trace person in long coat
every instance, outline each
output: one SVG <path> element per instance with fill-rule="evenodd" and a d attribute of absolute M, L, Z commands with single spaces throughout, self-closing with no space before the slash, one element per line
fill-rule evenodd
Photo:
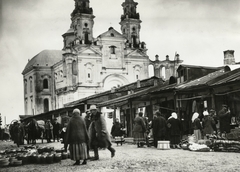
<path fill-rule="evenodd" d="M 60 125 L 57 120 L 57 118 L 55 118 L 53 124 L 52 123 L 53 127 L 53 139 L 54 143 L 56 138 L 57 142 L 59 141 L 60 126 Z"/>
<path fill-rule="evenodd" d="M 142 147 L 144 142 L 145 142 L 145 138 L 146 126 L 142 117 L 143 115 L 142 111 L 141 113 L 140 111 L 137 116 L 136 116 L 134 120 L 133 133 L 134 141 L 137 145 L 137 147 Z"/>
<path fill-rule="evenodd" d="M 94 152 L 94 158 L 93 156 L 92 160 L 97 160 L 99 159 L 98 148 L 107 148 L 111 153 L 111 157 L 114 157 L 115 155 L 115 149 L 112 148 L 112 144 L 110 140 L 110 136 L 107 130 L 106 126 L 106 122 L 104 116 L 102 116 L 102 113 L 98 111 L 96 105 L 91 105 L 89 111 L 90 109 L 92 121 L 89 127 L 90 146 L 90 148 L 92 148 Z"/>
<path fill-rule="evenodd" d="M 203 113 L 204 117 L 202 122 L 203 132 L 204 138 L 206 139 L 208 134 L 213 134 L 214 132 L 215 130 L 216 132 L 216 127 L 214 119 L 211 117 L 207 111 L 204 111 Z"/>
<path fill-rule="evenodd" d="M 177 114 L 174 112 L 173 112 L 170 117 L 169 117 L 167 122 L 167 126 L 169 130 L 169 132 L 170 146 L 173 148 L 180 148 L 179 144 L 180 142 L 181 123 L 179 119 L 178 118 Z"/>
<path fill-rule="evenodd" d="M 225 133 L 229 133 L 230 131 L 230 127 L 231 119 L 230 112 L 227 107 L 227 105 L 222 105 L 222 109 L 219 111 L 218 116 L 219 116 L 220 130 L 221 134 Z"/>
<path fill-rule="evenodd" d="M 120 123 L 118 118 L 117 117 L 111 129 L 111 134 L 113 138 L 118 137 L 124 136 L 123 135 L 122 128 L 122 124 Z"/>
<path fill-rule="evenodd" d="M 153 119 L 153 135 L 154 141 L 154 145 L 157 149 L 158 141 L 165 140 L 166 134 L 166 129 L 167 125 L 166 120 L 162 115 L 161 112 L 157 111 L 156 113 L 155 111 L 155 114 L 157 117 Z"/>
<path fill-rule="evenodd" d="M 45 125 L 45 130 L 47 142 L 50 143 L 52 138 L 53 138 L 53 126 L 50 121 L 51 120 L 47 120 L 46 124 Z"/>
<path fill-rule="evenodd" d="M 193 132 L 195 137 L 195 141 L 197 142 L 199 142 L 197 141 L 202 139 L 201 129 L 202 131 L 202 126 L 200 122 L 199 115 L 197 112 L 195 112 L 192 117 L 192 124 Z"/>
<path fill-rule="evenodd" d="M 79 109 L 74 109 L 73 112 L 73 114 L 67 126 L 66 133 L 65 141 L 64 146 L 66 152 L 68 145 L 69 145 L 70 156 L 71 160 L 77 161 L 72 165 L 80 165 L 80 160 L 83 160 L 82 165 L 87 164 L 88 155 L 87 150 L 87 146 L 89 139 L 89 138 L 86 127 L 83 117 L 80 116 L 80 112 L 81 113 Z"/>

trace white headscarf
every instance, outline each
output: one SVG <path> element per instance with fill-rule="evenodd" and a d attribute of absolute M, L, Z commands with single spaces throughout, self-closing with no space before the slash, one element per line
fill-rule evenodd
<path fill-rule="evenodd" d="M 192 117 L 192 121 L 193 123 L 195 119 L 198 118 L 199 114 L 196 112 L 195 112 Z"/>
<path fill-rule="evenodd" d="M 80 110 L 76 108 L 76 109 L 73 110 L 73 115 L 76 116 L 80 115 L 81 111 Z"/>
<path fill-rule="evenodd" d="M 179 118 L 178 117 L 176 113 L 174 111 L 168 119 L 174 118 L 175 119 Z"/>
<path fill-rule="evenodd" d="M 209 115 L 208 111 L 204 111 L 203 114 L 204 116 L 208 116 Z"/>

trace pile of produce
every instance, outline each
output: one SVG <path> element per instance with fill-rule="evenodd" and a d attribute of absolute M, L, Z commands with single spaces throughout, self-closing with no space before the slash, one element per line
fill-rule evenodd
<path fill-rule="evenodd" d="M 240 152 L 240 143 L 239 141 L 223 140 L 213 140 L 213 142 L 212 149 L 215 151 L 232 152 Z"/>
<path fill-rule="evenodd" d="M 17 149 L 8 149 L 0 151 L 0 167 L 13 166 L 18 166 L 28 164 L 48 164 L 57 163 L 64 159 L 65 159 L 69 158 L 69 154 L 68 152 L 64 152 L 64 148 L 54 150 L 54 147 L 46 147 L 48 146 L 41 147 L 37 147 L 33 145 L 31 146 L 27 146 Z"/>

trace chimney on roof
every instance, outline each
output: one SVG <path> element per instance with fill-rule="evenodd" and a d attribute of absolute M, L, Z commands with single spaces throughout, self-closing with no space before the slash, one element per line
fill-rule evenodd
<path fill-rule="evenodd" d="M 232 65 L 236 64 L 235 61 L 234 54 L 234 50 L 228 50 L 224 51 L 224 65 Z"/>

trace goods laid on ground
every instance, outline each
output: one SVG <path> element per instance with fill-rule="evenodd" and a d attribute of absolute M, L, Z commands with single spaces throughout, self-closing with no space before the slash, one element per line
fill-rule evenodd
<path fill-rule="evenodd" d="M 222 137 L 218 135 L 213 135 L 207 135 L 207 137 L 208 139 L 203 140 L 199 140 L 196 144 L 195 141 L 194 136 L 190 136 L 186 139 L 181 141 L 181 146 L 183 150 L 199 151 L 204 152 L 214 151 L 217 152 L 240 152 L 240 144 L 239 137 L 234 137 L 235 139 L 237 138 L 237 140 L 235 140 L 229 139 L 229 134 L 224 137 Z M 232 131 L 230 134 L 233 133 Z"/>
<path fill-rule="evenodd" d="M 157 149 L 164 150 L 169 150 L 170 148 L 170 141 L 158 141 Z"/>
<path fill-rule="evenodd" d="M 33 145 L 29 145 L 31 146 L 27 146 L 17 149 L 11 149 L 1 150 L 0 153 L 0 169 L 1 167 L 14 166 L 18 166 L 28 164 L 48 164 L 57 163 L 64 159 L 65 159 L 69 158 L 69 154 L 68 152 L 64 152 L 64 148 L 55 150 L 54 147 L 46 147 L 48 146 L 41 147 L 37 147 Z"/>

